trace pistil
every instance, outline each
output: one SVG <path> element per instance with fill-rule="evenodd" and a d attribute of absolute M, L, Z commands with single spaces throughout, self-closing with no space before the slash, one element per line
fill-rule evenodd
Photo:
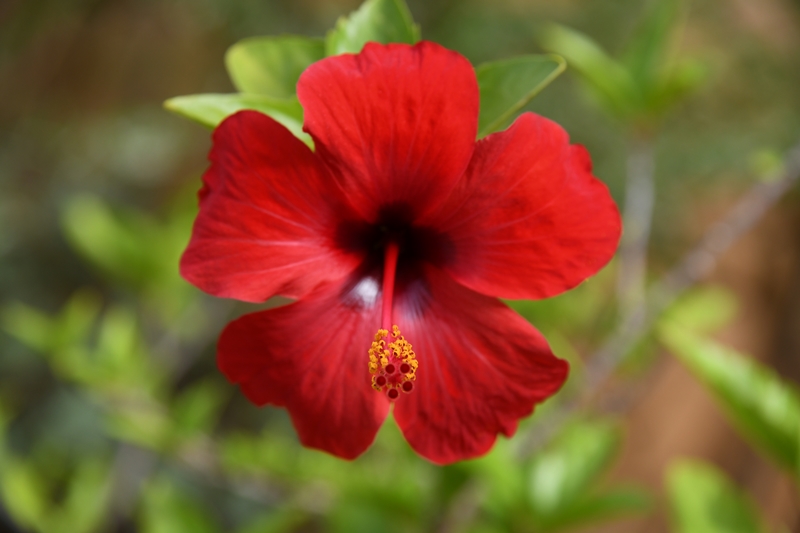
<path fill-rule="evenodd" d="M 399 245 L 394 241 L 389 241 L 385 247 L 384 256 L 384 265 L 382 295 L 382 319 L 381 323 L 382 329 L 391 330 L 393 325 L 392 321 L 393 311 L 393 297 L 397 266 L 399 255 Z"/>
<path fill-rule="evenodd" d="M 377 331 L 369 351 L 369 371 L 372 375 L 372 385 L 375 390 L 384 392 L 389 399 L 393 401 L 399 397 L 401 392 L 409 393 L 413 390 L 418 362 L 411 345 L 400 333 L 399 327 L 393 323 L 393 298 L 397 266 L 400 251 L 397 243 L 389 240 L 384 251 L 384 265 L 382 295 L 382 309 L 381 328 Z"/>

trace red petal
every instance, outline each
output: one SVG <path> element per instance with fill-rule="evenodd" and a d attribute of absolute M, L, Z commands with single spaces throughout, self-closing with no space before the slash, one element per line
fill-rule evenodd
<path fill-rule="evenodd" d="M 440 465 L 483 455 L 490 449 L 499 433 L 510 436 L 515 432 L 518 419 L 531 413 L 535 405 L 555 393 L 567 378 L 568 364 L 553 355 L 545 339 L 529 323 L 496 299 L 479 294 L 459 285 L 442 272 L 429 267 L 426 286 L 408 290 L 399 303 L 403 322 L 398 322 L 405 337 L 413 346 L 420 364 L 414 390 L 397 401 L 393 415 L 409 443 L 417 453 Z"/>
<path fill-rule="evenodd" d="M 330 57 L 313 64 L 302 75 L 298 83 L 298 96 L 305 110 L 305 129 L 314 138 L 317 154 L 326 161 L 366 220 L 375 221 L 375 210 L 385 197 L 413 207 L 415 214 L 423 213 L 446 196 L 463 173 L 471 157 L 477 130 L 479 96 L 476 78 L 470 63 L 461 55 L 430 42 L 421 42 L 414 46 L 398 44 L 384 45 L 369 42 L 360 54 Z"/>
<path fill-rule="evenodd" d="M 524 113 L 508 130 L 488 136 L 478 143 L 465 177 L 444 208 L 431 219 L 419 222 L 438 228 L 453 240 L 453 255 L 444 267 L 458 282 L 484 294 L 506 298 L 535 299 L 550 297 L 572 288 L 602 268 L 613 257 L 622 231 L 619 212 L 605 185 L 592 175 L 589 155 L 581 145 L 570 145 L 566 132 L 556 123 L 531 113 Z"/>
<path fill-rule="evenodd" d="M 229 380 L 239 384 L 247 397 L 257 405 L 270 404 L 287 407 L 302 444 L 348 459 L 355 458 L 369 447 L 388 412 L 388 400 L 371 388 L 367 351 L 377 329 L 379 320 L 375 305 L 378 288 L 374 281 L 368 279 L 343 295 L 342 286 L 328 286 L 305 299 L 286 306 L 243 316 L 226 327 L 218 344 L 218 365 Z"/>
<path fill-rule="evenodd" d="M 359 258 L 336 251 L 335 240 L 336 222 L 343 217 L 339 191 L 313 153 L 284 127 L 265 115 L 252 111 L 242 111 L 226 119 L 213 133 L 214 145 L 210 154 L 211 166 L 203 176 L 204 186 L 200 193 L 200 211 L 194 225 L 190 243 L 181 260 L 181 274 L 194 285 L 213 295 L 255 302 L 263 301 L 276 294 L 298 297 L 322 282 L 346 276 L 359 263 Z"/>

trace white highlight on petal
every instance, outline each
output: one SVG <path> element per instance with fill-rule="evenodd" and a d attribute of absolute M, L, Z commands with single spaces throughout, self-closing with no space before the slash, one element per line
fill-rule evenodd
<path fill-rule="evenodd" d="M 355 285 L 351 291 L 351 295 L 358 300 L 358 303 L 366 307 L 369 307 L 375 305 L 380 289 L 377 280 L 371 277 L 364 277 Z"/>

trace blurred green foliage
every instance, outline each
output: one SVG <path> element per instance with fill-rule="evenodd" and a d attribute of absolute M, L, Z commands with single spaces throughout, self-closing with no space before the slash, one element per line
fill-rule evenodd
<path fill-rule="evenodd" d="M 661 338 L 671 350 L 713 393 L 739 428 L 781 466 L 800 480 L 800 400 L 800 393 L 795 386 L 780 379 L 775 372 L 754 361 L 716 343 L 699 337 L 680 327 L 666 324 L 661 327 Z"/>
<path fill-rule="evenodd" d="M 758 515 L 754 505 L 725 475 L 709 464 L 691 460 L 675 461 L 667 473 L 667 488 L 671 504 L 676 533 L 763 533 L 767 531 Z"/>
<path fill-rule="evenodd" d="M 647 130 L 652 129 L 668 110 L 697 88 L 706 77 L 706 68 L 696 60 L 686 59 L 676 61 L 668 56 L 673 34 L 677 27 L 682 7 L 683 0 L 661 0 L 650 4 L 650 10 L 629 42 L 620 60 L 613 59 L 591 38 L 575 30 L 557 25 L 550 25 L 540 36 L 544 47 L 564 56 L 572 67 L 580 73 L 590 91 L 610 114 L 624 122 L 630 122 L 635 128 Z"/>

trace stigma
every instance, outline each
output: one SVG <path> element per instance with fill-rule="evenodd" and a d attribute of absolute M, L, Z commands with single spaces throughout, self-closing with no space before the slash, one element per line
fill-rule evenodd
<path fill-rule="evenodd" d="M 379 329 L 376 334 L 369 350 L 369 371 L 372 376 L 372 386 L 375 390 L 384 392 L 389 400 L 393 401 L 400 397 L 400 393 L 409 393 L 413 390 L 416 373 L 419 363 L 411 345 L 401 334 L 398 325 L 393 325 L 391 333 L 385 329 Z"/>

